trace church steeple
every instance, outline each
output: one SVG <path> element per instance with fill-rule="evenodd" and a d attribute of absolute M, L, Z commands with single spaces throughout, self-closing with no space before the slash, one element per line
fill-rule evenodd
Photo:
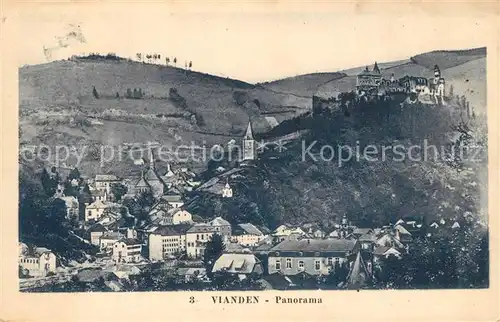
<path fill-rule="evenodd" d="M 380 70 L 378 66 L 377 62 L 375 62 L 373 70 L 373 72 L 380 74 Z"/>
<path fill-rule="evenodd" d="M 149 151 L 149 164 L 152 169 L 155 169 L 155 167 L 154 154 L 152 149 L 150 146 Z"/>
<path fill-rule="evenodd" d="M 254 140 L 252 128 L 251 121 L 249 121 L 246 132 L 244 138 L 246 140 Z"/>
<path fill-rule="evenodd" d="M 245 135 L 243 139 L 243 161 L 255 160 L 256 158 L 255 141 L 253 134 L 252 128 L 251 121 L 249 121 Z"/>

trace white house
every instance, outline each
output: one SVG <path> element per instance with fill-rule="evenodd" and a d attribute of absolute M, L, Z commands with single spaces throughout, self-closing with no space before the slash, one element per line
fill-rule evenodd
<path fill-rule="evenodd" d="M 243 246 L 247 246 L 250 247 L 255 246 L 266 236 L 256 227 L 250 223 L 244 223 L 242 224 L 238 224 L 235 228 L 235 230 L 232 235 L 232 240 Z"/>
<path fill-rule="evenodd" d="M 192 225 L 189 224 L 180 225 L 162 226 L 149 234 L 148 244 L 149 252 L 149 259 L 152 261 L 162 261 L 172 256 L 183 253 L 186 249 L 186 233 Z"/>
<path fill-rule="evenodd" d="M 113 244 L 112 253 L 112 259 L 117 263 L 128 263 L 139 262 L 141 259 L 141 254 L 142 246 L 141 242 L 135 239 L 123 238 Z"/>
<path fill-rule="evenodd" d="M 205 250 L 206 243 L 207 243 L 216 231 L 216 227 L 209 224 L 201 223 L 192 226 L 186 233 L 186 252 L 188 257 L 195 258 L 201 258 Z"/>
<path fill-rule="evenodd" d="M 174 208 L 170 210 L 169 210 L 168 214 L 171 219 L 171 224 L 173 225 L 177 225 L 185 223 L 189 223 L 193 222 L 192 218 L 192 214 L 190 213 L 186 210 L 178 208 Z"/>
<path fill-rule="evenodd" d="M 100 246 L 100 240 L 103 235 L 107 230 L 104 226 L 100 224 L 96 224 L 89 229 L 90 234 L 90 238 L 91 244 L 98 246 Z"/>
<path fill-rule="evenodd" d="M 108 232 L 104 232 L 104 234 L 100 237 L 99 241 L 100 249 L 105 251 L 109 251 L 117 241 L 118 241 L 125 237 L 120 233 L 118 232 L 109 231 Z"/>
<path fill-rule="evenodd" d="M 232 231 L 231 227 L 231 224 L 227 221 L 221 217 L 217 217 L 208 223 L 210 226 L 214 227 L 215 232 L 219 233 L 223 238 L 226 242 L 231 236 Z"/>
<path fill-rule="evenodd" d="M 86 207 L 85 212 L 85 221 L 87 222 L 91 220 L 97 220 L 104 214 L 104 210 L 109 206 L 106 203 L 100 200 L 97 200 L 91 204 Z"/>
<path fill-rule="evenodd" d="M 30 249 L 24 244 L 20 242 L 20 252 L 18 260 L 19 265 L 25 274 L 31 276 L 35 277 L 46 276 L 50 272 L 56 273 L 56 257 L 54 253 L 48 249 L 43 247 L 37 247 Z"/>
<path fill-rule="evenodd" d="M 96 190 L 106 190 L 109 194 L 111 191 L 111 187 L 113 184 L 120 183 L 121 181 L 117 176 L 109 174 L 97 174 L 94 181 L 95 186 Z"/>

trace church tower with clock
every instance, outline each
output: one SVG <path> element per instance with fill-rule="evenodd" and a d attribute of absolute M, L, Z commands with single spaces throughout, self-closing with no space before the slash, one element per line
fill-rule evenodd
<path fill-rule="evenodd" d="M 251 122 L 249 122 L 247 128 L 245 135 L 243 139 L 243 155 L 242 162 L 246 163 L 250 161 L 250 162 L 256 159 L 256 153 L 255 140 L 253 136 L 253 134 Z"/>

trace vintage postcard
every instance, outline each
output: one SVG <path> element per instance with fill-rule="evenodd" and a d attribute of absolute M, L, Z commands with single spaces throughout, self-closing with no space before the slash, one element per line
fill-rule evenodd
<path fill-rule="evenodd" d="M 299 3 L 101 3 L 7 3 L 2 14 L 2 196 L 2 321 L 189 321 L 208 319 L 283 321 L 368 320 L 393 321 L 494 321 L 498 319 L 498 220 L 496 210 L 498 167 L 498 11 L 497 3 Z"/>

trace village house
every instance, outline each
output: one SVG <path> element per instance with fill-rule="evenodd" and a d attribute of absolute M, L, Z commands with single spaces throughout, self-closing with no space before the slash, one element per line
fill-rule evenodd
<path fill-rule="evenodd" d="M 251 247 L 255 246 L 265 237 L 263 233 L 256 227 L 250 223 L 243 223 L 236 226 L 231 239 L 239 244 L 243 246 L 247 246 Z"/>
<path fill-rule="evenodd" d="M 101 236 L 99 240 L 99 243 L 101 251 L 111 251 L 115 243 L 125 237 L 124 236 L 124 235 L 118 232 L 112 231 L 106 231 L 108 232 L 104 232 Z"/>
<path fill-rule="evenodd" d="M 91 220 L 95 220 L 97 221 L 103 214 L 107 207 L 108 209 L 108 204 L 102 201 L 98 200 L 85 207 L 85 222 L 87 222 Z"/>
<path fill-rule="evenodd" d="M 231 253 L 224 253 L 216 260 L 212 269 L 212 273 L 219 272 L 223 272 L 237 275 L 241 278 L 244 278 L 250 275 L 263 275 L 263 266 L 260 260 L 256 258 L 253 254 Z"/>
<path fill-rule="evenodd" d="M 285 275 L 295 275 L 304 272 L 313 275 L 327 275 L 336 265 L 340 265 L 348 262 L 349 256 L 355 252 L 358 246 L 356 240 L 340 239 L 327 239 L 323 240 L 309 239 L 304 239 L 296 241 L 290 240 L 282 242 L 270 249 L 268 257 L 268 273 L 271 274 L 279 272 Z"/>
<path fill-rule="evenodd" d="M 184 283 L 188 283 L 193 281 L 200 280 L 206 278 L 206 270 L 205 268 L 195 267 L 178 267 L 176 271 L 176 275 L 180 277 L 182 279 Z"/>
<path fill-rule="evenodd" d="M 175 208 L 179 208 L 183 206 L 184 204 L 184 202 L 181 195 L 166 195 L 162 197 L 162 198 L 167 201 L 170 206 Z"/>
<path fill-rule="evenodd" d="M 184 223 L 189 223 L 193 222 L 192 218 L 192 214 L 190 213 L 186 210 L 178 208 L 172 208 L 168 213 L 168 218 L 170 222 L 169 224 L 174 225 L 178 225 Z"/>
<path fill-rule="evenodd" d="M 92 194 L 94 202 L 95 201 L 100 201 L 105 202 L 112 201 L 112 195 L 111 191 L 109 194 L 108 192 L 105 188 L 104 190 L 95 190 L 94 194 L 93 192 Z"/>
<path fill-rule="evenodd" d="M 138 262 L 142 259 L 141 255 L 142 245 L 139 241 L 135 239 L 123 238 L 113 244 L 112 251 L 112 258 L 114 262 L 121 263 L 129 263 Z"/>
<path fill-rule="evenodd" d="M 49 272 L 56 273 L 56 257 L 54 253 L 48 249 L 43 247 L 37 247 L 29 248 L 25 243 L 19 243 L 19 254 L 18 263 L 22 270 L 25 275 L 35 277 L 46 276 Z"/>
<path fill-rule="evenodd" d="M 188 257 L 193 258 L 201 258 L 203 255 L 205 250 L 206 244 L 216 232 L 216 227 L 209 224 L 204 223 L 200 223 L 192 226 L 186 233 L 186 252 Z"/>
<path fill-rule="evenodd" d="M 103 225 L 99 224 L 95 224 L 87 231 L 89 231 L 91 244 L 95 245 L 96 246 L 100 246 L 100 239 L 107 230 Z"/>
<path fill-rule="evenodd" d="M 162 261 L 169 258 L 169 257 L 184 253 L 186 250 L 186 239 L 187 231 L 191 228 L 191 224 L 183 224 L 181 225 L 161 226 L 149 234 L 148 240 L 149 258 L 152 261 Z"/>
<path fill-rule="evenodd" d="M 227 221 L 224 219 L 220 217 L 216 217 L 216 218 L 209 222 L 209 225 L 213 227 L 215 232 L 221 235 L 225 241 L 231 240 L 230 239 L 232 233 L 231 224 Z"/>
<path fill-rule="evenodd" d="M 95 176 L 94 185 L 96 190 L 102 191 L 106 190 L 108 194 L 111 192 L 111 188 L 113 184 L 117 184 L 121 182 L 121 181 L 117 176 L 110 174 L 98 174 Z"/>

